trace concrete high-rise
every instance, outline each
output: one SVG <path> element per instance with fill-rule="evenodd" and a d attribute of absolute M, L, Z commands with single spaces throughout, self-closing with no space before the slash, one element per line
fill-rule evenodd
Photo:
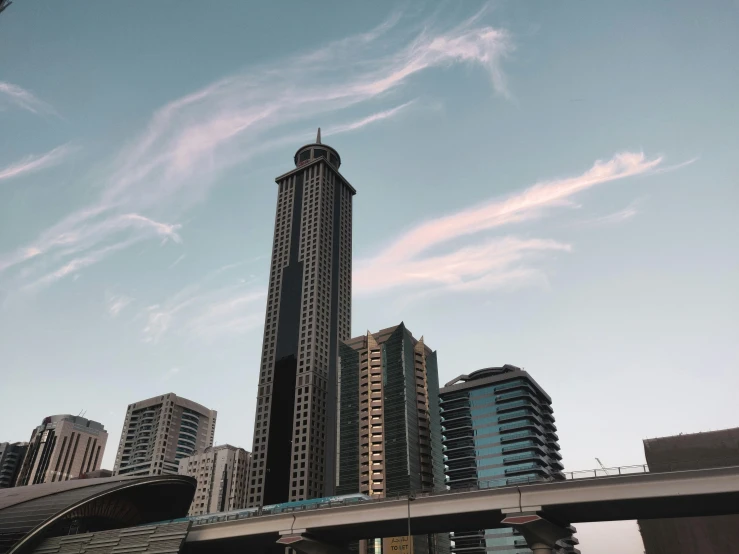
<path fill-rule="evenodd" d="M 563 479 L 561 458 L 550 398 L 528 373 L 512 365 L 500 367 L 486 368 L 458 377 L 444 386 L 440 391 L 443 443 L 447 460 L 446 465 L 447 482 L 451 490 L 473 487 L 488 488 L 540 480 Z M 530 553 L 525 539 L 510 527 L 452 534 L 454 544 L 452 551 L 460 554 L 513 553 Z M 573 546 L 569 542 L 564 548 Z"/>
<path fill-rule="evenodd" d="M 403 323 L 396 326 L 353 338 L 340 344 L 339 385 L 339 422 L 337 494 L 361 493 L 379 497 L 402 495 L 421 492 L 446 490 L 442 447 L 437 356 L 424 342 L 423 337 L 417 341 Z M 448 535 L 413 536 L 413 551 L 417 554 L 450 552 Z M 387 538 L 383 541 L 377 539 L 361 545 L 361 550 L 375 554 L 390 553 L 392 549 Z"/>
<path fill-rule="evenodd" d="M 33 430 L 23 462 L 16 481 L 16 486 L 21 486 L 74 479 L 88 472 L 100 469 L 108 435 L 102 424 L 79 416 L 66 414 L 45 417 L 42 424 Z"/>
<path fill-rule="evenodd" d="M 677 552 L 685 554 L 722 554 L 736 551 L 739 544 L 739 515 L 727 515 L 683 518 L 640 520 L 638 522 L 646 554 L 671 554 Z M 645 455 L 650 472 L 667 472 L 735 466 L 739 465 L 739 428 L 643 440 Z"/>
<path fill-rule="evenodd" d="M 145 475 L 178 474 L 180 459 L 202 451 L 213 445 L 217 412 L 192 401 L 178 396 L 172 393 L 168 393 L 128 405 L 113 471 L 114 475 Z"/>
<path fill-rule="evenodd" d="M 246 504 L 246 497 L 248 473 L 251 456 L 246 450 L 229 445 L 205 448 L 205 451 L 179 460 L 179 474 L 188 475 L 197 479 L 197 489 L 189 512 L 191 516 L 234 510 L 244 508 Z"/>
<path fill-rule="evenodd" d="M 336 457 L 336 408 L 337 366 L 339 341 L 349 339 L 351 320 L 351 273 L 352 199 L 356 191 L 339 172 L 341 160 L 336 150 L 321 143 L 320 128 L 315 142 L 299 148 L 294 157 L 295 169 L 277 177 L 278 195 L 262 354 L 259 376 L 248 505 L 257 506 L 327 496 L 334 493 Z"/>
<path fill-rule="evenodd" d="M 0 445 L 0 488 L 8 488 L 14 486 L 26 452 L 29 443 L 23 442 L 18 442 L 14 443 L 2 442 Z"/>

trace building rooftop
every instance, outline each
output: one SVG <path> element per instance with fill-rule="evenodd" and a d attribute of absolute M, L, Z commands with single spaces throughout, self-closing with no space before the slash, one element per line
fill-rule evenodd
<path fill-rule="evenodd" d="M 371 333 L 368 329 L 367 333 L 350 339 L 344 342 L 344 344 L 356 350 L 356 349 L 367 348 L 367 335 L 371 335 L 378 344 L 382 344 L 387 341 L 392 334 L 399 328 L 401 327 L 408 332 L 412 340 L 414 346 L 419 342 L 424 340 L 423 336 L 417 339 L 413 336 L 412 332 L 405 327 L 404 322 L 401 322 L 400 324 L 383 329 L 375 333 Z M 431 353 L 434 351 L 424 342 L 424 347 L 427 353 Z"/>
<path fill-rule="evenodd" d="M 519 377 L 523 377 L 533 386 L 551 403 L 551 398 L 541 386 L 535 381 L 531 375 L 519 367 L 508 364 L 498 367 L 493 367 L 485 368 L 466 374 L 461 375 L 444 385 L 440 390 L 440 394 L 445 394 L 460 390 L 471 389 L 502 382 Z"/>
<path fill-rule="evenodd" d="M 217 411 L 209 409 L 201 404 L 177 395 L 173 393 L 166 393 L 164 394 L 153 397 L 130 404 L 128 408 L 139 409 L 157 405 L 163 403 L 167 399 L 174 401 L 175 405 L 196 411 L 204 415 L 213 416 L 217 416 Z"/>
<path fill-rule="evenodd" d="M 76 416 L 69 414 L 59 414 L 45 417 L 42 422 L 42 425 L 61 422 L 62 421 L 71 421 L 75 426 L 88 428 L 93 430 L 104 431 L 104 426 L 100 423 L 80 416 Z"/>
<path fill-rule="evenodd" d="M 501 367 L 493 367 L 477 370 L 469 374 L 464 374 L 445 384 L 445 386 L 451 386 L 458 383 L 479 380 L 488 377 L 500 375 L 517 371 L 521 371 L 521 368 L 508 364 L 506 364 Z"/>

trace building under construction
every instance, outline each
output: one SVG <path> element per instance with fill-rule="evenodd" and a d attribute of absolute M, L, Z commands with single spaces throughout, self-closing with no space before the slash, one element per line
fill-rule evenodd
<path fill-rule="evenodd" d="M 645 554 L 722 554 L 739 553 L 739 515 L 643 520 L 638 522 L 645 548 Z M 651 439 L 644 440 L 645 457 L 651 472 L 679 471 L 734 466 L 739 465 L 739 428 Z"/>

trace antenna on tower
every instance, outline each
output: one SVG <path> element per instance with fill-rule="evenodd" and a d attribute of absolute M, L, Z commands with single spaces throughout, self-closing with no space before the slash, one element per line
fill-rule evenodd
<path fill-rule="evenodd" d="M 320 126 L 317 131 L 316 144 L 322 144 L 321 141 L 321 131 Z"/>

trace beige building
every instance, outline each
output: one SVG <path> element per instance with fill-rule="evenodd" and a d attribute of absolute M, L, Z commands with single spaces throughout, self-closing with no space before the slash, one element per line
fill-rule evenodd
<path fill-rule="evenodd" d="M 402 324 L 354 338 L 340 345 L 339 412 L 339 465 L 337 493 L 342 494 L 358 492 L 373 496 L 383 496 L 444 489 L 445 482 L 438 400 L 439 388 L 436 355 L 424 342 L 423 337 L 418 340 Z"/>
<path fill-rule="evenodd" d="M 179 464 L 179 474 L 193 477 L 197 479 L 197 490 L 188 514 L 192 516 L 245 508 L 247 498 L 247 484 L 251 455 L 246 450 L 229 445 L 206 448 L 204 452 L 180 459 Z"/>
<path fill-rule="evenodd" d="M 146 475 L 177 474 L 179 470 L 179 460 L 204 450 L 213 445 L 217 412 L 187 399 L 179 397 L 172 392 L 129 405 L 126 414 L 113 471 L 114 475 Z"/>
<path fill-rule="evenodd" d="M 81 417 L 65 414 L 46 417 L 41 424 L 32 433 L 26 453 L 16 481 L 16 486 L 30 485 L 51 482 L 64 481 L 76 478 L 85 473 L 100 469 L 108 435 L 102 424 Z"/>
<path fill-rule="evenodd" d="M 339 349 L 339 385 L 337 494 L 361 493 L 374 497 L 392 497 L 424 492 L 445 490 L 444 456 L 442 445 L 437 355 L 425 342 L 423 337 L 417 340 L 402 322 L 395 326 L 356 337 L 341 343 Z M 415 554 L 444 554 L 449 552 L 448 534 L 413 536 L 410 550 L 408 537 L 391 537 L 361 542 L 359 552 L 365 554 L 384 554 L 411 551 Z"/>

